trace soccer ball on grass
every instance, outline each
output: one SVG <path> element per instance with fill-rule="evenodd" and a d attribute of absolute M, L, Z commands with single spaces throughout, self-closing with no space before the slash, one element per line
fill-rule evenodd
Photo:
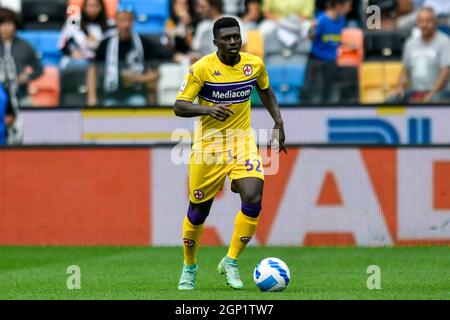
<path fill-rule="evenodd" d="M 258 263 L 254 270 L 254 274 L 253 275 L 256 286 L 263 292 L 276 292 L 283 291 L 287 286 L 290 280 L 290 272 L 288 266 L 280 259 L 273 257 L 264 259 Z"/>

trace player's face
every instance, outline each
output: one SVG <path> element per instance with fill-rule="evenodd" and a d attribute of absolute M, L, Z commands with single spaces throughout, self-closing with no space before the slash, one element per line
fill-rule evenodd
<path fill-rule="evenodd" d="M 239 54 L 242 46 L 242 40 L 239 27 L 231 27 L 229 28 L 224 28 L 220 29 L 217 37 L 214 41 L 214 43 L 217 47 L 220 53 L 225 56 L 231 56 Z"/>

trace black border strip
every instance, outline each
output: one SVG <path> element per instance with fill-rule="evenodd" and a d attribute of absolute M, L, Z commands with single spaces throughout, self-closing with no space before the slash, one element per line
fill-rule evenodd
<path fill-rule="evenodd" d="M 430 315 L 430 310 L 437 312 L 442 311 L 444 315 L 448 308 L 448 301 L 430 300 L 422 300 L 418 301 L 406 300 L 319 300 L 239 300 L 140 300 L 116 300 L 112 301 L 80 300 L 66 300 L 48 301 L 44 300 L 10 301 L 0 301 L 1 309 L 10 311 L 14 314 L 19 315 L 30 312 L 34 316 L 38 313 L 44 314 L 52 320 L 52 315 L 58 314 L 58 319 L 64 319 L 64 315 L 69 309 L 71 316 L 86 316 L 86 308 L 90 309 L 90 314 L 97 313 L 103 318 L 110 316 L 121 316 L 128 319 L 133 314 L 139 315 L 146 314 L 149 319 L 174 319 L 178 320 L 193 319 L 225 319 L 229 320 L 256 319 L 268 319 L 275 320 L 302 318 L 301 315 L 313 314 L 320 318 L 326 316 L 332 318 L 341 317 L 353 319 L 365 317 L 368 311 L 375 310 L 384 318 L 395 310 L 401 310 L 404 319 L 420 315 L 425 318 Z M 236 305 L 268 305 L 273 306 L 270 313 L 262 314 L 236 312 Z M 207 316 L 201 315 L 176 315 L 176 309 L 182 307 L 209 307 L 217 312 L 209 312 Z M 61 313 L 53 311 L 61 307 Z M 386 310 L 392 307 L 392 312 Z M 221 315 L 220 312 L 229 310 Z"/>

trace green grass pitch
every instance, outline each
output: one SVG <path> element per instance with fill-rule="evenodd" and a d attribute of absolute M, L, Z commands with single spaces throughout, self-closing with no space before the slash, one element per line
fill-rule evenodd
<path fill-rule="evenodd" d="M 239 262 L 245 289 L 238 292 L 227 287 L 224 276 L 217 274 L 216 266 L 226 252 L 224 247 L 200 247 L 198 260 L 199 266 L 198 289 L 190 292 L 180 292 L 176 290 L 182 263 L 182 247 L 0 247 L 0 299 L 187 299 L 254 299 L 258 300 L 269 299 L 421 299 L 450 299 L 450 247 L 355 248 L 248 247 Z M 291 281 L 287 289 L 280 293 L 261 293 L 254 284 L 252 276 L 253 268 L 260 259 L 271 256 L 282 258 L 288 265 L 291 272 Z M 81 270 L 81 290 L 69 290 L 65 284 L 69 276 L 66 272 L 68 265 L 78 265 Z M 369 276 L 366 272 L 369 265 L 378 265 L 381 269 L 381 290 L 369 290 L 366 284 Z"/>

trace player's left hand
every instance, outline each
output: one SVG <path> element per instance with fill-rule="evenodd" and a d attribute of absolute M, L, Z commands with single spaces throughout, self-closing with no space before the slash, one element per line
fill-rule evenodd
<path fill-rule="evenodd" d="M 275 125 L 272 131 L 271 147 L 277 147 L 279 152 L 284 151 L 287 155 L 287 152 L 285 144 L 285 138 L 284 125 L 282 124 L 275 124 Z"/>

